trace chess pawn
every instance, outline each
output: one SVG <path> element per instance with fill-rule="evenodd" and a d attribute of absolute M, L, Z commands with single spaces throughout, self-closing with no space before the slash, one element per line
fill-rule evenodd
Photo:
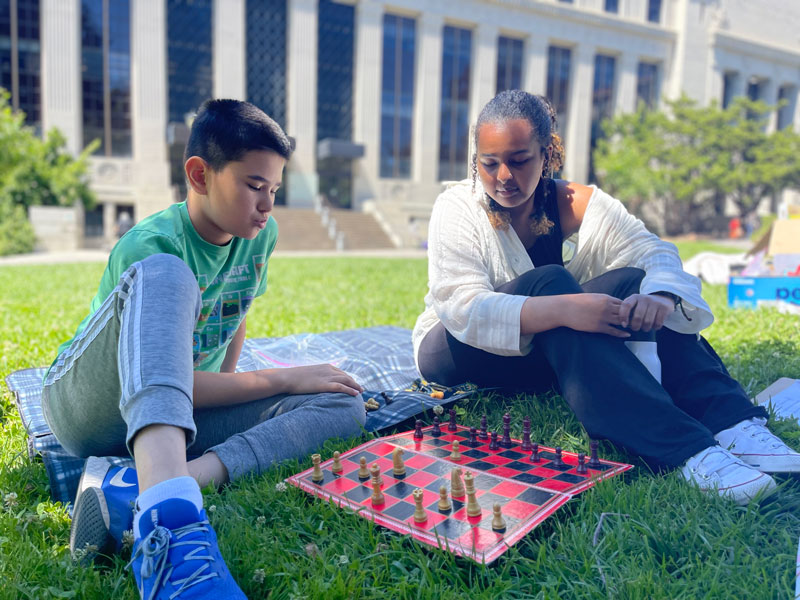
<path fill-rule="evenodd" d="M 499 503 L 494 503 L 493 510 L 492 529 L 499 532 L 505 531 L 507 525 L 505 521 L 502 516 L 501 507 Z"/>
<path fill-rule="evenodd" d="M 427 514 L 424 509 L 422 505 L 423 499 L 423 490 L 418 488 L 414 490 L 412 494 L 414 498 L 415 504 L 415 511 L 413 516 L 416 523 L 421 523 L 427 521 Z"/>
<path fill-rule="evenodd" d="M 431 431 L 431 435 L 436 436 L 441 436 L 440 420 L 438 416 L 434 416 L 433 421 L 433 426 Z"/>
<path fill-rule="evenodd" d="M 359 479 L 367 479 L 371 476 L 369 470 L 367 466 L 367 460 L 365 456 L 360 457 L 358 475 Z"/>
<path fill-rule="evenodd" d="M 499 450 L 498 435 L 496 431 L 491 432 L 491 440 L 489 446 L 489 450 Z"/>
<path fill-rule="evenodd" d="M 452 451 L 450 455 L 450 459 L 456 461 L 460 460 L 461 458 L 459 443 L 457 440 L 452 442 Z"/>
<path fill-rule="evenodd" d="M 443 512 L 450 511 L 452 507 L 452 504 L 449 498 L 446 486 L 442 485 L 439 492 L 440 494 L 440 498 L 438 502 L 438 509 Z"/>
<path fill-rule="evenodd" d="M 324 481 L 324 475 L 322 471 L 320 466 L 321 460 L 321 456 L 318 454 L 313 454 L 312 457 L 313 471 L 311 477 L 312 481 L 318 483 Z"/>
<path fill-rule="evenodd" d="M 467 505 L 466 510 L 468 517 L 476 517 L 482 514 L 481 508 L 477 501 L 475 488 L 474 485 L 474 479 L 470 471 L 464 474 L 464 484 L 466 489 L 467 499 Z"/>
<path fill-rule="evenodd" d="M 464 484 L 462 480 L 462 472 L 460 467 L 454 467 L 451 472 L 451 494 L 453 498 L 459 498 L 464 496 L 465 491 Z"/>
<path fill-rule="evenodd" d="M 423 425 L 422 421 L 418 419 L 415 423 L 415 429 L 413 439 L 417 441 L 422 440 L 424 436 L 422 429 Z"/>
<path fill-rule="evenodd" d="M 396 476 L 402 476 L 406 474 L 406 469 L 402 457 L 404 450 L 398 447 L 394 449 L 392 454 L 393 462 L 393 474 Z"/>
<path fill-rule="evenodd" d="M 539 447 L 538 443 L 534 442 L 533 444 L 532 442 L 532 447 L 531 462 L 537 463 L 541 461 L 541 459 L 539 455 Z"/>
<path fill-rule="evenodd" d="M 373 505 L 382 505 L 385 501 L 385 497 L 381 489 L 381 484 L 378 480 L 373 470 L 372 482 L 373 492 L 371 498 Z"/>
<path fill-rule="evenodd" d="M 335 451 L 333 454 L 333 462 L 331 467 L 331 471 L 336 474 L 343 473 L 343 466 L 341 462 L 340 455 L 340 451 Z"/>

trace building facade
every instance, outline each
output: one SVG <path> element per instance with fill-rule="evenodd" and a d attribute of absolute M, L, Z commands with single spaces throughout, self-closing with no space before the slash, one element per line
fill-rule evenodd
<path fill-rule="evenodd" d="M 109 236 L 121 211 L 131 212 L 136 221 L 182 197 L 181 154 L 191 116 L 205 97 L 229 97 L 250 100 L 275 118 L 295 140 L 296 152 L 288 168 L 282 201 L 291 206 L 308 207 L 322 194 L 332 205 L 377 211 L 389 227 L 400 228 L 426 217 L 443 181 L 468 177 L 469 130 L 481 106 L 501 89 L 520 88 L 549 97 L 555 106 L 566 151 L 564 177 L 584 182 L 594 179 L 591 152 L 601 134 L 600 120 L 616 113 L 634 110 L 639 101 L 653 107 L 684 92 L 704 105 L 714 100 L 724 105 L 740 94 L 784 105 L 771 120 L 770 128 L 799 127 L 800 51 L 800 3 L 773 0 L 0 0 L 0 85 L 11 91 L 13 107 L 26 111 L 29 123 L 42 130 L 59 127 L 74 153 L 94 142 L 91 178 L 101 206 L 86 218 L 86 235 Z"/>

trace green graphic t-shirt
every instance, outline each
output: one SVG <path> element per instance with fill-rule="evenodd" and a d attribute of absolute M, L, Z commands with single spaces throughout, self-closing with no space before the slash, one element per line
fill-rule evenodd
<path fill-rule="evenodd" d="M 94 313 L 118 284 L 121 274 L 134 263 L 154 254 L 163 253 L 175 255 L 184 261 L 196 276 L 202 294 L 203 306 L 193 334 L 194 369 L 206 371 L 219 371 L 229 344 L 254 299 L 265 292 L 267 283 L 267 261 L 276 244 L 278 231 L 274 217 L 268 220 L 265 228 L 252 240 L 235 237 L 226 246 L 217 246 L 206 241 L 196 231 L 190 220 L 186 202 L 181 202 L 144 219 L 120 239 L 113 249 L 88 316 L 79 325 L 75 337 L 81 333 Z M 70 346 L 71 340 L 59 346 L 58 355 Z"/>

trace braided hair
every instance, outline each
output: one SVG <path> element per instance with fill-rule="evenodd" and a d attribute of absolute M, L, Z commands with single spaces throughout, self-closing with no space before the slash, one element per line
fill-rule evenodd
<path fill-rule="evenodd" d="M 557 123 L 555 110 L 548 100 L 543 96 L 531 94 L 522 90 L 506 90 L 498 94 L 484 106 L 479 115 L 474 132 L 474 144 L 476 151 L 472 157 L 472 188 L 475 192 L 478 173 L 477 164 L 477 154 L 478 134 L 481 126 L 487 123 L 501 123 L 518 119 L 527 121 L 531 126 L 534 135 L 541 144 L 544 160 L 539 186 L 544 186 L 542 198 L 546 201 L 549 187 L 544 180 L 562 169 L 564 148 L 561 139 L 556 131 Z M 510 212 L 485 193 L 484 203 L 490 222 L 495 229 L 505 230 L 510 226 L 511 219 Z M 531 231 L 536 235 L 546 235 L 553 226 L 553 222 L 546 216 L 544 202 L 534 203 L 531 219 Z"/>

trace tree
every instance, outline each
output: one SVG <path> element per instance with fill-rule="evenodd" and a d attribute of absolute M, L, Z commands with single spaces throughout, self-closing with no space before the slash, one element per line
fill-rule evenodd
<path fill-rule="evenodd" d="M 0 156 L 4 157 L 0 164 L 0 255 L 30 251 L 33 247 L 33 231 L 27 220 L 27 208 L 32 205 L 51 205 L 70 206 L 79 201 L 87 208 L 91 208 L 95 201 L 88 183 L 87 171 L 88 157 L 96 146 L 91 144 L 76 159 L 66 150 L 64 136 L 56 129 L 49 131 L 45 139 L 40 139 L 30 127 L 24 125 L 24 113 L 12 111 L 9 101 L 9 94 L 0 87 Z"/>
<path fill-rule="evenodd" d="M 725 198 L 734 202 L 743 217 L 753 211 L 765 196 L 788 187 L 800 187 L 800 136 L 789 129 L 767 135 L 764 122 L 774 108 L 741 97 L 724 110 L 715 104 L 699 108 L 695 102 L 684 96 L 668 102 L 665 112 L 650 111 L 642 104 L 636 113 L 620 115 L 604 124 L 606 138 L 599 143 L 595 153 L 598 176 L 603 187 L 628 203 L 632 211 L 640 213 L 645 206 L 660 206 L 661 222 L 655 228 L 670 234 L 707 229 L 710 221 L 724 217 Z"/>

